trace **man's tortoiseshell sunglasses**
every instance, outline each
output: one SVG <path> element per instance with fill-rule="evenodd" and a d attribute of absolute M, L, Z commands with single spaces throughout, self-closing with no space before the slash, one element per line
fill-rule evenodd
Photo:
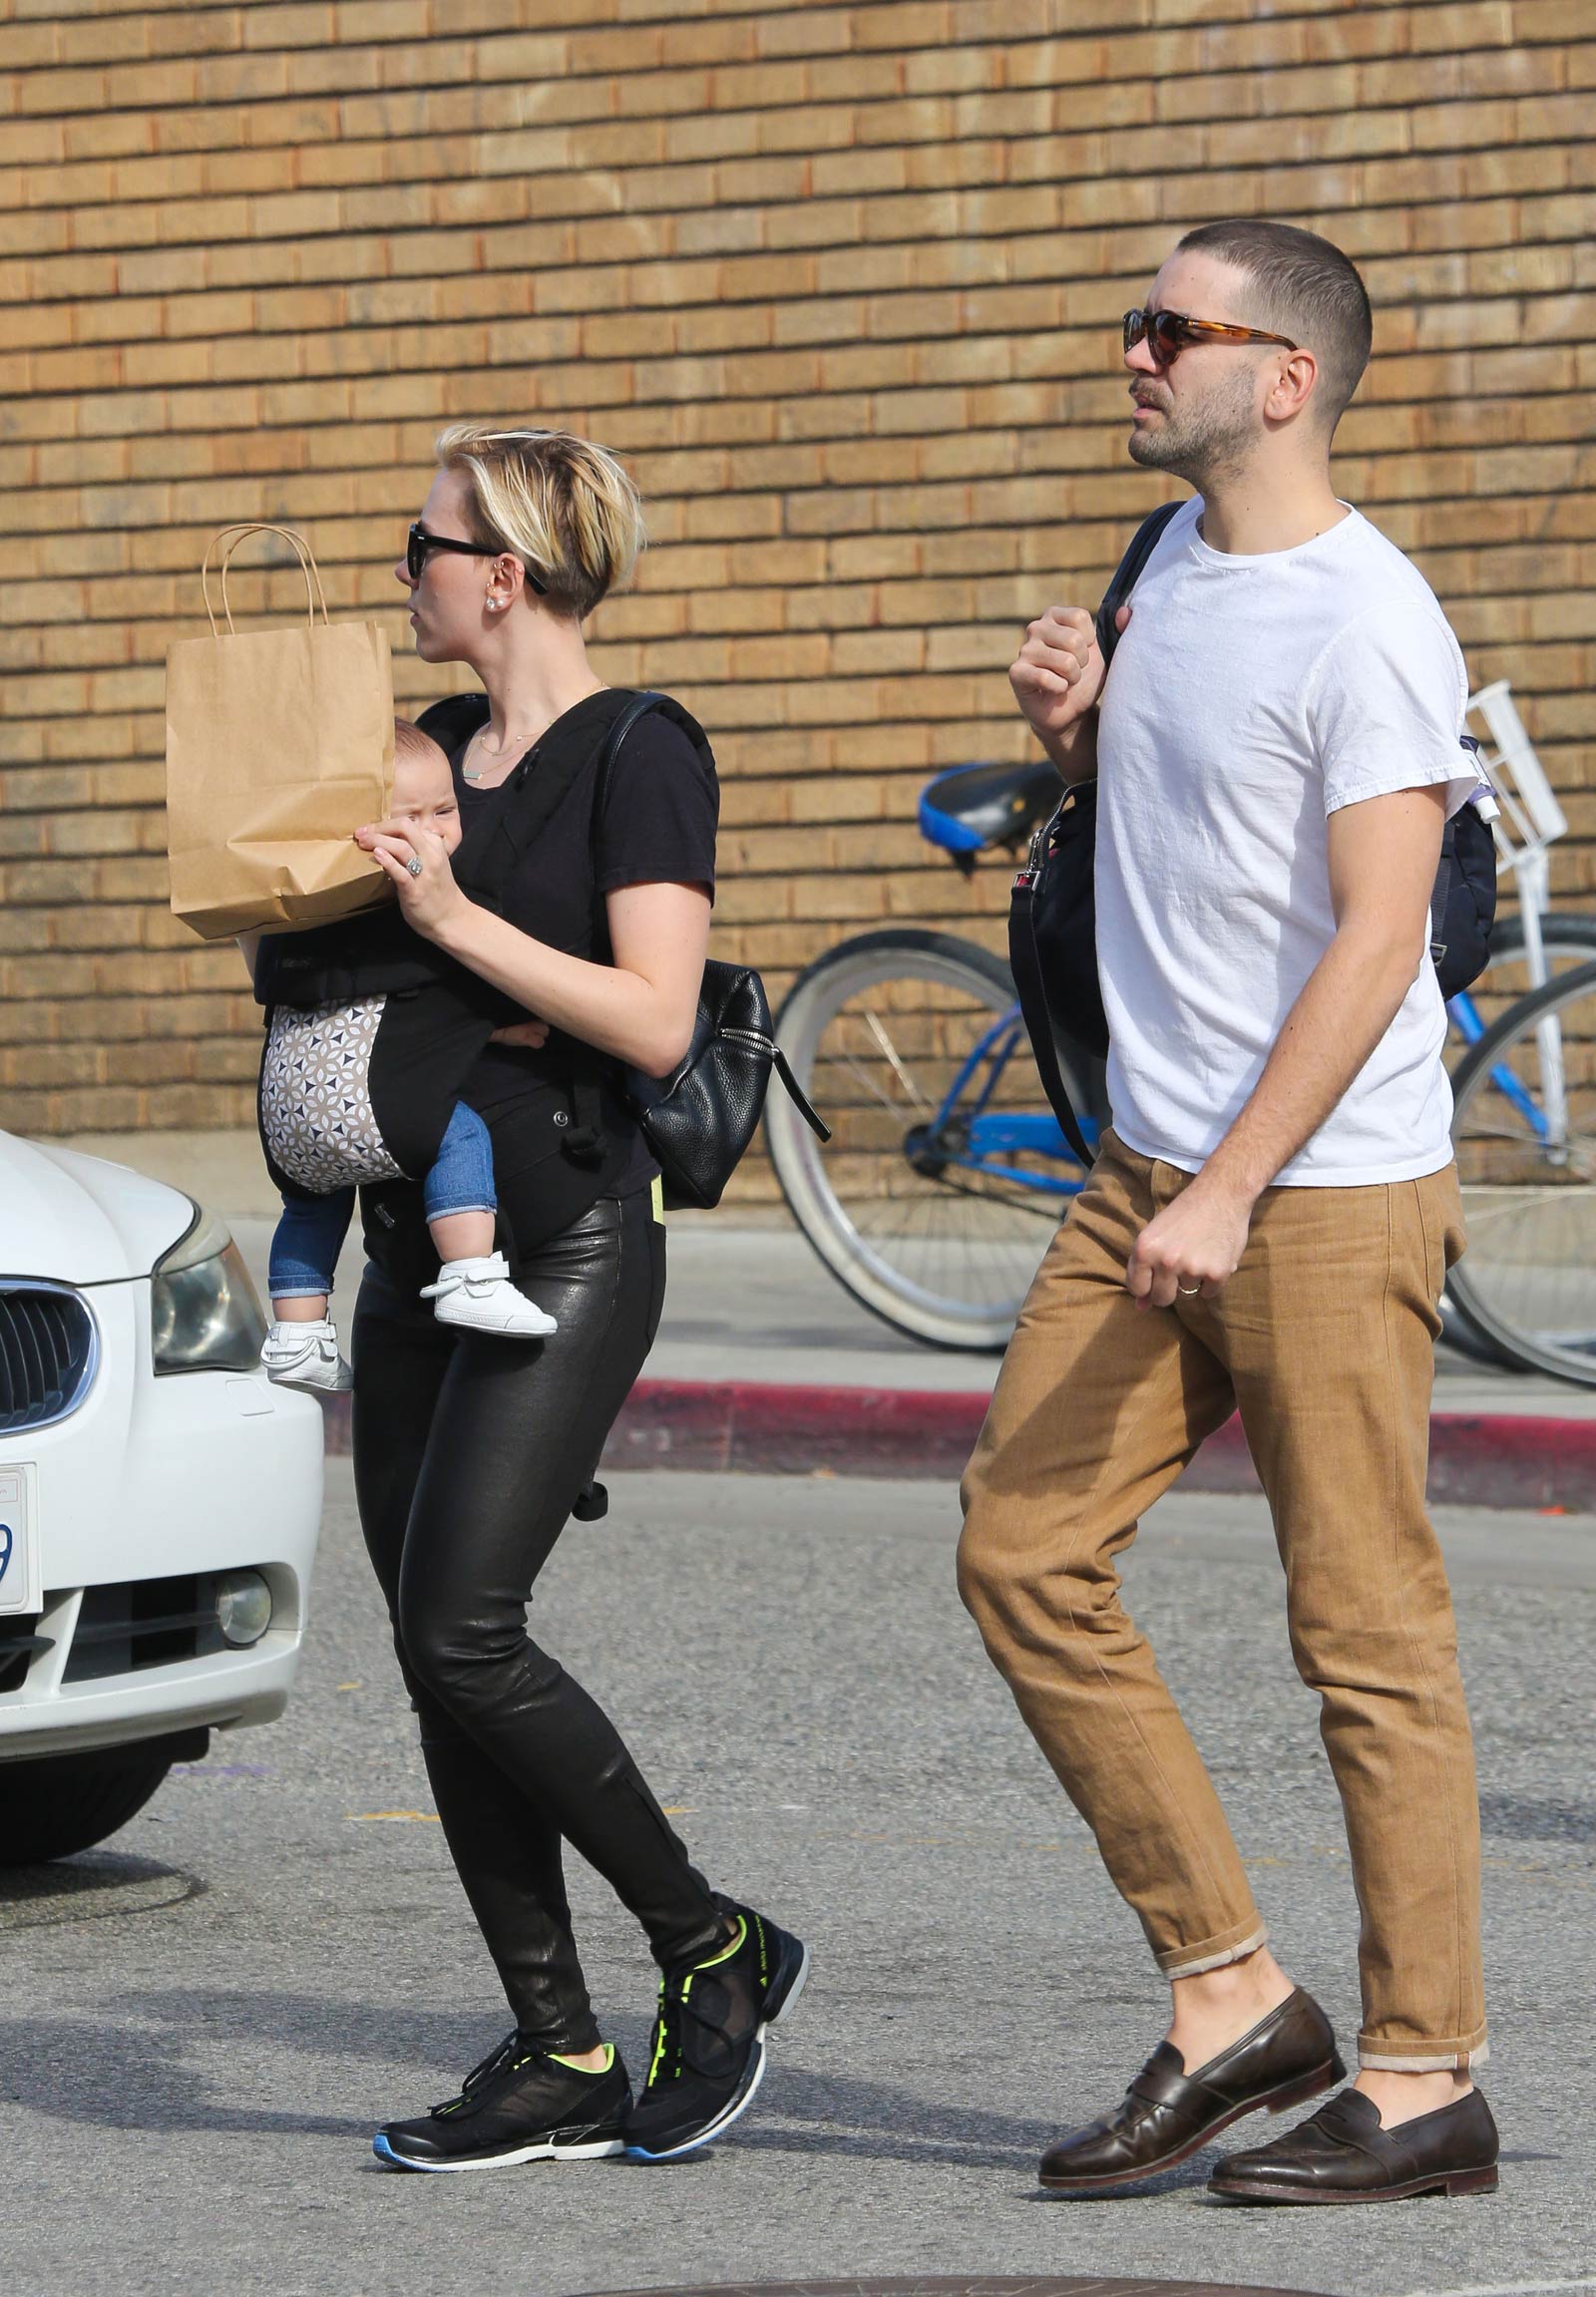
<path fill-rule="evenodd" d="M 1160 368 L 1172 365 L 1184 346 L 1206 342 L 1257 343 L 1277 344 L 1295 351 L 1301 346 L 1284 336 L 1229 323 L 1197 319 L 1169 310 L 1134 309 L 1123 314 L 1123 350 L 1127 354 L 1145 339 Z"/>

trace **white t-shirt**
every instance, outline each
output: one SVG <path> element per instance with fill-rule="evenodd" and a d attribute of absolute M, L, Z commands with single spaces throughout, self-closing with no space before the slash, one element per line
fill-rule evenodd
<path fill-rule="evenodd" d="M 1327 816 L 1341 807 L 1406 789 L 1447 783 L 1450 814 L 1478 783 L 1459 742 L 1468 689 L 1460 650 L 1431 590 L 1404 557 L 1356 511 L 1300 548 L 1256 557 L 1220 555 L 1201 540 L 1197 499 L 1171 520 L 1134 588 L 1132 618 L 1116 646 L 1101 705 L 1095 881 L 1099 963 L 1111 1039 L 1107 1086 L 1115 1131 L 1129 1148 L 1194 1172 L 1205 1163 L 1252 1093 L 1288 1013 L 1335 934 L 1327 855 Z M 1450 1091 L 1440 1055 L 1447 1022 L 1425 936 L 1410 987 L 1394 1021 L 1330 1117 L 1278 1177 L 1287 1185 L 1365 1185 L 1419 1177 L 1449 1162 Z"/>

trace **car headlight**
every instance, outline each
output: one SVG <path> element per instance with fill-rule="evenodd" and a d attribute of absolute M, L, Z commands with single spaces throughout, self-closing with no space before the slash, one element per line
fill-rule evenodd
<path fill-rule="evenodd" d="M 157 1374 L 206 1369 L 254 1370 L 266 1330 L 258 1300 L 244 1264 L 223 1222 L 196 1206 L 194 1224 L 158 1263 L 152 1275 L 153 1357 Z"/>

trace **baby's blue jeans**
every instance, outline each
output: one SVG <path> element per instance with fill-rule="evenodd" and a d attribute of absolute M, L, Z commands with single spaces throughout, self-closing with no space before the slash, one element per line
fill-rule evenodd
<path fill-rule="evenodd" d="M 272 1239 L 268 1267 L 268 1290 L 272 1301 L 330 1294 L 337 1260 L 353 1215 L 356 1189 L 348 1185 L 311 1198 L 284 1196 L 282 1214 Z M 481 1116 L 464 1102 L 456 1104 L 438 1154 L 422 1185 L 426 1219 L 470 1211 L 495 1212 L 497 1203 L 489 1131 Z"/>

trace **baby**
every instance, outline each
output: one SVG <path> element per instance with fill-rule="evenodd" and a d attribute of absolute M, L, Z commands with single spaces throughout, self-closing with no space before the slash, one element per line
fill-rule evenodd
<path fill-rule="evenodd" d="M 342 1391 L 353 1383 L 328 1313 L 336 1262 L 353 1214 L 357 1183 L 420 1176 L 427 1224 L 442 1266 L 436 1282 L 422 1289 L 440 1323 L 523 1340 L 552 1334 L 557 1323 L 512 1285 L 508 1263 L 494 1248 L 496 1197 L 489 1131 L 480 1115 L 455 1094 L 490 1025 L 486 994 L 406 927 L 396 908 L 385 908 L 303 935 L 268 937 L 256 957 L 254 936 L 244 946 L 267 1016 L 259 1095 L 259 1124 L 266 1160 L 284 1201 L 268 1259 L 273 1318 L 260 1357 L 269 1379 L 289 1386 Z M 396 721 L 391 818 L 430 829 L 452 855 L 461 843 L 462 825 L 448 759 L 441 748 L 412 724 Z"/>

